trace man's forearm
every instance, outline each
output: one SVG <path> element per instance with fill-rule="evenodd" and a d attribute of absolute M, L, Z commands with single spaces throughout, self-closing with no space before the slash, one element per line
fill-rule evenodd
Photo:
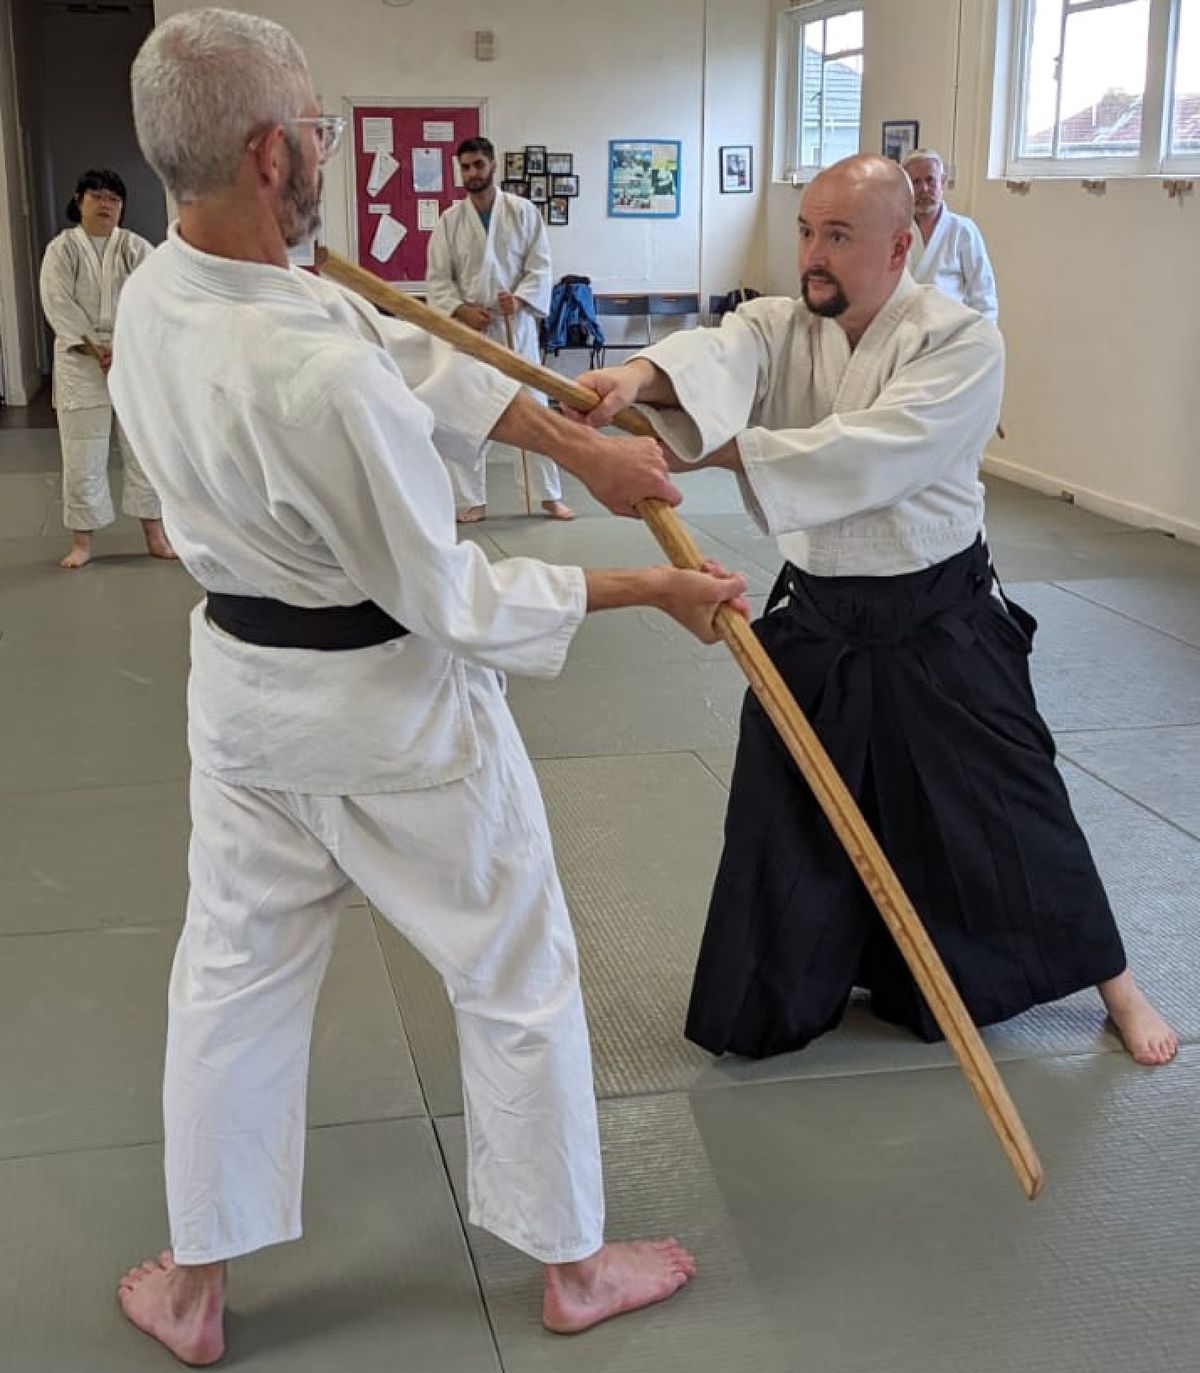
<path fill-rule="evenodd" d="M 585 480 L 593 464 L 601 457 L 596 432 L 566 419 L 561 415 L 540 404 L 527 392 L 522 390 L 507 407 L 490 433 L 490 437 L 518 448 L 543 454 L 552 458 L 561 468 Z"/>
<path fill-rule="evenodd" d="M 587 609 L 589 613 L 601 610 L 643 606 L 662 608 L 666 584 L 665 569 L 652 567 L 628 569 L 584 569 L 587 588 Z"/>

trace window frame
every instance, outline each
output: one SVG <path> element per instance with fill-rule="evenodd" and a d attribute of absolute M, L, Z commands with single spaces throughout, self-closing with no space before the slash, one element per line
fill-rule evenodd
<path fill-rule="evenodd" d="M 1063 157 L 1054 152 L 1048 157 L 1020 156 L 1025 133 L 1029 69 L 1032 53 L 1035 0 L 1010 0 L 1016 12 L 1012 30 L 1012 79 L 1008 88 L 1009 110 L 1004 174 L 1009 180 L 1102 179 L 1133 179 L 1200 172 L 1200 154 L 1173 154 L 1172 149 L 1178 32 L 1183 0 L 1149 0 L 1146 78 L 1142 97 L 1141 142 L 1137 153 L 1123 156 Z M 1108 8 L 1117 8 L 1131 0 L 1057 0 L 1061 7 L 1058 59 L 1060 70 L 1069 16 Z M 1052 138 L 1057 149 L 1062 119 L 1062 83 L 1058 80 Z"/>
<path fill-rule="evenodd" d="M 812 178 L 822 169 L 820 165 L 803 163 L 801 156 L 804 122 L 799 109 L 804 75 L 802 38 L 805 25 L 860 12 L 863 25 L 863 47 L 823 55 L 823 63 L 855 56 L 865 57 L 867 19 L 866 0 L 808 0 L 785 8 L 777 16 L 776 54 L 776 139 L 775 180 L 793 185 Z M 822 147 L 824 143 L 824 101 L 825 87 L 823 82 L 820 125 Z M 858 147 L 862 147 L 862 102 L 860 85 Z"/>

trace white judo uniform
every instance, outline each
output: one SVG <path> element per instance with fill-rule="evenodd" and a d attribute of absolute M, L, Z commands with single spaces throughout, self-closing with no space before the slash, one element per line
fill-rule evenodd
<path fill-rule="evenodd" d="M 589 1052 L 573 938 L 535 777 L 501 691 L 500 672 L 553 676 L 587 608 L 583 570 L 518 558 L 490 564 L 473 543 L 456 544 L 452 492 L 440 454 L 469 460 L 517 392 L 516 385 L 303 271 L 211 257 L 187 246 L 175 229 L 129 285 L 118 325 L 112 388 L 119 416 L 149 460 L 174 548 L 205 590 L 323 608 L 375 601 L 411 632 L 371 647 L 334 651 L 254 646 L 215 628 L 200 605 L 192 615 L 189 708 L 193 824 L 188 912 L 171 979 L 164 1103 L 168 1200 L 175 1260 L 192 1265 L 226 1258 L 299 1235 L 307 1063 L 314 1004 L 334 939 L 339 899 L 351 881 L 443 974 L 454 1007 L 462 1058 L 471 1220 L 546 1263 L 593 1254 L 603 1240 L 603 1194 Z"/>
<path fill-rule="evenodd" d="M 496 302 L 499 294 L 506 291 L 525 303 L 512 319 L 514 350 L 533 362 L 540 362 L 538 323 L 548 312 L 552 291 L 552 270 L 546 229 L 537 207 L 523 198 L 497 190 L 487 231 L 469 197 L 454 203 L 440 219 L 430 239 L 427 257 L 427 279 L 429 302 L 449 315 L 464 303 L 488 308 L 493 314 L 488 336 L 507 347 L 507 332 Z M 485 449 L 474 463 L 453 465 L 450 470 L 459 509 L 468 508 L 486 503 Z M 530 500 L 537 502 L 561 498 L 562 490 L 558 465 L 541 455 L 529 454 Z M 524 478 L 518 470 L 518 484 Z"/>
<path fill-rule="evenodd" d="M 955 214 L 944 205 L 927 243 L 914 224 L 912 245 L 909 254 L 909 270 L 919 283 L 933 285 L 945 294 L 979 312 L 994 323 L 998 321 L 998 305 L 995 278 L 981 233 L 977 225 L 967 217 Z"/>
<path fill-rule="evenodd" d="M 906 272 L 853 351 L 837 320 L 813 315 L 800 299 L 759 298 L 725 317 L 722 328 L 677 332 L 642 354 L 671 377 L 682 409 L 645 412 L 680 457 L 695 462 L 736 436 L 744 472 L 739 478 L 746 507 L 764 531 L 776 536 L 783 559 L 816 576 L 888 576 L 920 570 L 964 550 L 983 531 L 984 493 L 978 478 L 980 458 L 995 425 L 1003 386 L 1003 344 L 996 327 L 929 286 L 918 286 Z"/>
<path fill-rule="evenodd" d="M 130 274 L 152 251 L 152 245 L 135 233 L 116 227 L 99 246 L 80 225 L 60 233 L 48 246 L 41 266 L 40 289 L 43 311 L 54 333 L 53 400 L 57 413 L 63 464 L 64 525 L 73 530 L 92 530 L 111 524 L 115 517 L 107 474 L 111 450 L 119 449 L 124 467 L 123 510 L 139 519 L 157 519 L 160 515 L 159 501 L 120 425 L 114 425 L 107 380 L 94 357 L 84 349 L 84 340 L 110 345 L 119 295 Z"/>

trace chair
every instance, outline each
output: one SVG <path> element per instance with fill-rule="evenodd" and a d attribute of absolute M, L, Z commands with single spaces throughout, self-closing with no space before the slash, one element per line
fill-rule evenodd
<path fill-rule="evenodd" d="M 641 317 L 644 322 L 644 337 L 629 337 L 628 332 L 619 339 L 609 341 L 606 332 L 606 343 L 592 356 L 591 367 L 605 366 L 605 356 L 608 348 L 636 349 L 648 346 L 650 342 L 650 298 L 644 294 L 626 295 L 595 295 L 596 316 L 601 322 L 606 318 L 634 318 Z"/>
<path fill-rule="evenodd" d="M 650 341 L 654 342 L 653 327 L 656 318 L 674 318 L 681 321 L 695 315 L 698 324 L 700 319 L 700 298 L 698 293 L 653 293 L 648 296 L 647 334 Z"/>

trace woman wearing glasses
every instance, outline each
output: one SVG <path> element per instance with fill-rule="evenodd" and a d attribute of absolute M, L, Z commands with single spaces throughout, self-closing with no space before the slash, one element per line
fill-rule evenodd
<path fill-rule="evenodd" d="M 141 520 L 149 553 L 167 559 L 175 556 L 162 527 L 160 503 L 119 425 L 114 420 L 106 379 L 112 362 L 112 332 L 119 294 L 126 279 L 153 249 L 145 239 L 121 226 L 127 188 L 115 171 L 90 169 L 81 176 L 65 213 L 72 226 L 55 237 L 47 247 L 41 270 L 40 285 L 43 310 L 54 333 L 53 398 L 57 412 L 63 464 L 64 524 L 73 531 L 72 547 L 60 561 L 62 568 L 80 568 L 92 558 L 92 532 L 115 519 L 107 473 L 111 445 L 118 442 L 124 466 L 123 511 Z"/>

